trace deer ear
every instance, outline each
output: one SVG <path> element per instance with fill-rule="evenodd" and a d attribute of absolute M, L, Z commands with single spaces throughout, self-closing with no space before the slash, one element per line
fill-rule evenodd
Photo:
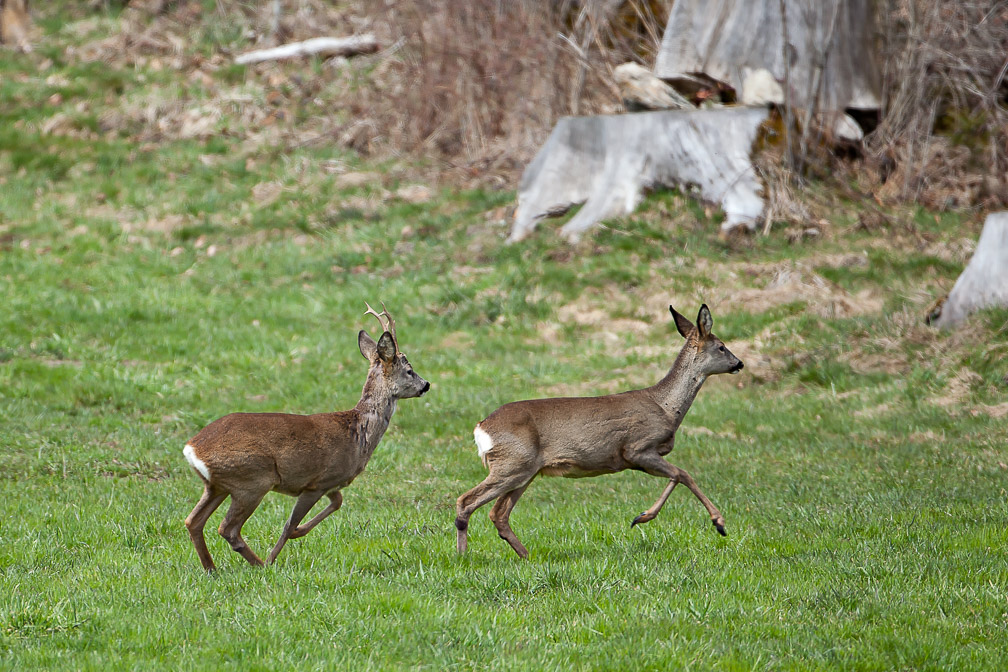
<path fill-rule="evenodd" d="M 712 318 L 709 310 L 706 304 L 703 304 L 699 311 L 697 319 L 697 328 L 701 338 L 705 338 L 711 333 L 712 327 Z"/>
<path fill-rule="evenodd" d="M 390 333 L 386 331 L 381 336 L 377 344 L 377 352 L 379 357 L 384 361 L 391 361 L 395 357 L 396 351 L 395 341 Z"/>
<path fill-rule="evenodd" d="M 369 336 L 365 330 L 360 330 L 358 337 L 358 343 L 361 354 L 370 361 L 374 358 L 377 348 L 375 341 Z"/>
<path fill-rule="evenodd" d="M 693 325 L 686 317 L 679 313 L 670 305 L 669 309 L 674 319 L 675 324 L 678 331 L 683 338 L 688 338 L 689 332 L 693 329 Z"/>

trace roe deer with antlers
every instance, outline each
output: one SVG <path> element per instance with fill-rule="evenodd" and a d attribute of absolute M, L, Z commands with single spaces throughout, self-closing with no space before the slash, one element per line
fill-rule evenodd
<path fill-rule="evenodd" d="M 487 478 L 457 499 L 457 552 L 466 552 L 468 521 L 477 508 L 497 499 L 489 515 L 499 534 L 523 560 L 529 553 L 509 526 L 509 517 L 520 496 L 537 475 L 573 477 L 593 476 L 634 469 L 669 481 L 655 504 L 632 520 L 631 526 L 654 519 L 677 484 L 684 483 L 703 504 L 719 534 L 726 535 L 722 514 L 707 498 L 688 473 L 663 459 L 673 448 L 674 435 L 708 375 L 739 372 L 744 366 L 711 331 L 712 319 L 707 305 L 701 306 L 695 326 L 670 306 L 677 330 L 687 340 L 668 374 L 656 386 L 602 397 L 554 398 L 514 402 L 502 406 L 475 427 L 474 434 L 478 452 L 489 472 Z"/>
<path fill-rule="evenodd" d="M 202 565 L 208 572 L 216 569 L 202 533 L 207 520 L 230 494 L 232 502 L 218 530 L 234 550 L 254 566 L 264 564 L 241 537 L 241 528 L 268 492 L 275 491 L 296 497 L 295 506 L 266 562 L 272 563 L 288 540 L 302 537 L 342 505 L 341 489 L 351 483 L 363 470 L 387 428 L 399 399 L 418 397 L 429 391 L 430 384 L 416 374 L 405 356 L 399 351 L 394 320 L 384 307 L 379 315 L 368 304 L 365 315 L 375 315 L 384 330 L 377 343 L 362 329 L 357 336 L 360 353 L 371 362 L 360 400 L 355 408 L 347 411 L 309 415 L 274 413 L 237 413 L 224 416 L 205 427 L 184 446 L 184 455 L 205 484 L 205 492 L 185 522 Z M 330 503 L 306 524 L 300 522 L 325 494 Z"/>

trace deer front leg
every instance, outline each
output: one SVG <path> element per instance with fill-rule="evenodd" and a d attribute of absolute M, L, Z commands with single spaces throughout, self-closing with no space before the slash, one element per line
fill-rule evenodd
<path fill-rule="evenodd" d="M 689 473 L 679 468 L 680 481 L 689 488 L 694 495 L 698 498 L 710 514 L 712 523 L 722 536 L 727 536 L 724 526 L 725 522 L 721 513 L 705 495 L 699 488 Z"/>
<path fill-rule="evenodd" d="M 634 518 L 631 524 L 631 528 L 637 524 L 649 522 L 655 518 L 678 483 L 678 478 L 673 476 L 654 505 Z M 651 474 L 655 476 L 660 474 Z"/>
<path fill-rule="evenodd" d="M 296 539 L 304 536 L 309 532 L 324 519 L 341 507 L 343 499 L 340 491 L 327 493 L 331 503 L 315 516 L 307 523 L 303 525 L 299 525 L 289 534 L 289 539 Z"/>
<path fill-rule="evenodd" d="M 296 500 L 295 505 L 290 516 L 285 524 L 278 541 L 271 551 L 267 560 L 267 564 L 273 563 L 288 539 L 293 538 L 293 533 L 297 530 L 300 523 L 304 517 L 319 500 L 323 495 L 325 491 L 307 491 L 301 493 Z"/>
<path fill-rule="evenodd" d="M 653 520 L 658 514 L 674 488 L 679 483 L 685 484 L 704 506 L 710 515 L 712 523 L 721 535 L 727 536 L 724 526 L 725 521 L 721 513 L 699 488 L 693 479 L 686 471 L 672 465 L 655 452 L 648 452 L 633 456 L 631 462 L 634 467 L 654 476 L 669 478 L 668 484 L 654 505 L 639 515 L 632 521 L 631 526 Z"/>

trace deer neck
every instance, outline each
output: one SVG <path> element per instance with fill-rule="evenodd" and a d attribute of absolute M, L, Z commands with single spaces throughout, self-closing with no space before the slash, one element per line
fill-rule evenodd
<path fill-rule="evenodd" d="M 672 422 L 674 429 L 677 429 L 696 397 L 707 376 L 702 371 L 696 364 L 697 349 L 689 342 L 681 351 L 670 370 L 662 380 L 651 389 L 652 397 L 663 409 Z"/>
<path fill-rule="evenodd" d="M 357 433 L 358 447 L 365 459 L 369 458 L 386 431 L 396 407 L 396 399 L 378 376 L 369 375 L 363 389 L 361 398 L 354 410 L 357 414 Z"/>

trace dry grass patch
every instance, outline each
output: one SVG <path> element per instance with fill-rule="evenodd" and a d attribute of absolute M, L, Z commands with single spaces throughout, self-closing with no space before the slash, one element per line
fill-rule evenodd
<path fill-rule="evenodd" d="M 906 373 L 911 365 L 908 355 L 901 351 L 895 350 L 884 352 L 866 352 L 860 349 L 854 349 L 841 355 L 840 360 L 850 365 L 857 374 L 885 373 L 895 375 Z"/>
<path fill-rule="evenodd" d="M 980 404 L 977 408 L 979 411 L 993 418 L 998 419 L 1008 416 L 1008 402 L 1004 402 L 999 404 L 994 405 Z"/>
<path fill-rule="evenodd" d="M 754 313 L 764 312 L 778 306 L 802 302 L 806 304 L 809 312 L 824 318 L 847 317 L 862 315 L 877 314 L 882 308 L 883 300 L 875 290 L 867 289 L 852 294 L 828 281 L 813 271 L 808 261 L 789 261 L 778 264 L 761 265 L 754 275 L 771 276 L 764 287 L 740 288 L 730 293 L 725 303 L 727 308 Z M 851 258 L 860 259 L 859 255 L 847 255 Z"/>
<path fill-rule="evenodd" d="M 936 405 L 953 411 L 962 409 L 965 401 L 972 393 L 972 389 L 982 381 L 982 376 L 967 368 L 961 368 L 946 384 L 942 394 L 931 397 L 931 402 Z"/>

